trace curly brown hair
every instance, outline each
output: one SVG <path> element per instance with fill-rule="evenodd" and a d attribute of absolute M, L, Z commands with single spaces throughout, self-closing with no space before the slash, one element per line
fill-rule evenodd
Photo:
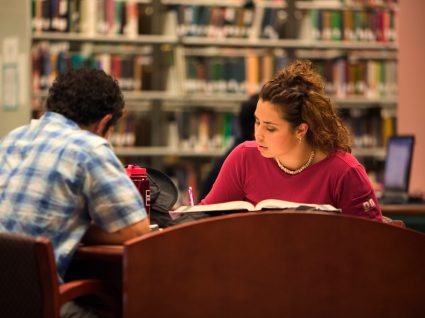
<path fill-rule="evenodd" d="M 46 105 L 48 111 L 59 113 L 81 125 L 88 125 L 98 121 L 108 114 L 112 114 L 112 118 L 108 124 L 108 127 L 114 124 L 122 116 L 124 104 L 123 96 L 117 81 L 102 70 L 84 68 L 69 71 L 58 76 L 49 90 Z"/>
<path fill-rule="evenodd" d="M 319 74 L 314 70 L 312 62 L 307 60 L 296 60 L 280 71 L 275 78 L 265 83 L 260 92 L 260 98 L 276 106 L 282 114 L 283 118 L 290 123 L 291 127 L 294 129 L 302 123 L 307 123 L 309 128 L 306 135 L 307 141 L 316 149 L 320 149 L 326 153 L 330 153 L 340 150 L 351 152 L 350 139 L 348 130 L 344 125 L 329 97 L 325 96 L 324 86 L 324 82 Z"/>

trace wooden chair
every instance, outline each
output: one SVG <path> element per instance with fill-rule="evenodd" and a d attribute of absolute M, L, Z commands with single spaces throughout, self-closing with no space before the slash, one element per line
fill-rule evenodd
<path fill-rule="evenodd" d="M 360 218 L 322 213 L 295 212 L 291 213 L 265 212 L 261 213 L 244 213 L 210 218 L 169 228 L 127 242 L 124 247 L 123 266 L 124 317 L 194 317 L 387 317 L 423 317 L 425 313 L 425 235 L 415 231 Z"/>
<path fill-rule="evenodd" d="M 47 238 L 32 238 L 10 233 L 0 233 L 0 313 L 1 317 L 15 318 L 29 317 L 58 318 L 61 305 L 80 296 L 95 295 L 105 302 L 110 305 L 116 303 L 115 291 L 104 282 L 92 279 L 82 279 L 59 285 L 56 266 L 51 244 Z M 118 311 L 118 307 L 113 308 Z"/>

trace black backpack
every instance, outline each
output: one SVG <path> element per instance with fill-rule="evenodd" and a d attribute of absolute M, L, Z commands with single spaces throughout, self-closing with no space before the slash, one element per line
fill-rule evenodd
<path fill-rule="evenodd" d="M 151 168 L 146 168 L 148 177 L 150 182 L 151 207 L 150 214 L 150 224 L 156 224 L 161 228 L 165 228 L 170 226 L 187 222 L 203 218 L 209 217 L 209 215 L 205 213 L 184 214 L 175 219 L 171 218 L 169 212 L 173 207 L 177 201 L 178 197 L 178 189 L 169 176 L 158 170 Z"/>

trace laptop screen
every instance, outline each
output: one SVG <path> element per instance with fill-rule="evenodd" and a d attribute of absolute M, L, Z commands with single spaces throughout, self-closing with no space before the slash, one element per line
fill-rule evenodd
<path fill-rule="evenodd" d="M 414 142 L 414 136 L 394 136 L 389 138 L 387 148 L 387 155 L 384 174 L 384 191 L 408 192 L 410 176 Z"/>

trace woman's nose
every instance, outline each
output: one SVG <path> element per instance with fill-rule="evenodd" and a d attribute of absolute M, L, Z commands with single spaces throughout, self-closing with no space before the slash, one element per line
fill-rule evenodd
<path fill-rule="evenodd" d="M 261 133 L 259 128 L 256 128 L 254 134 L 255 139 L 258 140 L 262 140 L 263 138 L 263 134 Z"/>

